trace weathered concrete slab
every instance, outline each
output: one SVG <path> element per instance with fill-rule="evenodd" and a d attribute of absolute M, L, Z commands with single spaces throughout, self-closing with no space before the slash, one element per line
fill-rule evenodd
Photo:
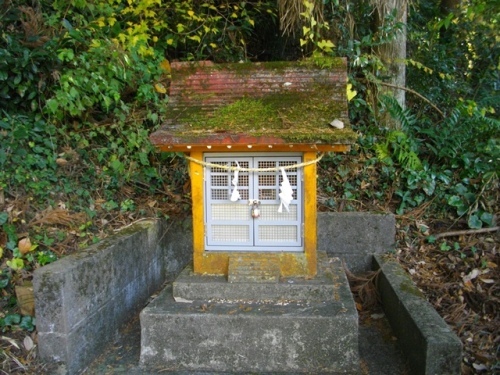
<path fill-rule="evenodd" d="M 292 278 L 282 279 L 278 282 L 260 283 L 248 283 L 244 284 L 227 282 L 224 276 L 210 276 L 193 274 L 191 266 L 187 266 L 173 283 L 173 298 L 179 302 L 191 302 L 195 300 L 244 302 L 248 301 L 268 303 L 273 302 L 320 302 L 331 301 L 349 298 L 351 294 L 347 284 L 343 282 L 344 274 L 341 262 L 338 258 L 328 259 L 325 252 L 318 252 L 318 276 L 312 279 L 298 278 Z"/>
<path fill-rule="evenodd" d="M 171 280 L 189 260 L 191 256 L 191 247 L 189 242 L 175 242 L 168 234 L 168 224 L 162 221 L 144 221 L 121 231 L 118 235 L 111 237 L 76 254 L 71 255 L 35 271 L 33 283 L 35 295 L 39 358 L 47 362 L 59 362 L 64 364 L 68 374 L 79 374 L 98 355 L 107 344 L 114 341 L 121 326 L 130 319 L 142 308 L 153 293 L 158 290 L 166 280 Z"/>
<path fill-rule="evenodd" d="M 140 365 L 145 368 L 167 368 L 178 371 L 252 372 L 325 373 L 357 374 L 359 370 L 358 339 L 358 317 L 354 302 L 339 260 L 335 260 L 333 274 L 329 281 L 333 287 L 331 295 L 321 302 L 290 302 L 290 296 L 295 296 L 294 285 L 287 280 L 279 283 L 232 284 L 225 281 L 225 285 L 251 289 L 250 294 L 243 291 L 233 303 L 207 300 L 196 300 L 190 303 L 178 303 L 174 300 L 171 287 L 167 288 L 147 307 L 141 312 L 141 354 Z M 250 300 L 242 301 L 240 296 L 258 293 L 252 288 L 266 286 L 273 287 L 282 284 L 287 286 L 280 291 L 284 293 L 277 301 L 256 303 Z M 221 280 L 207 278 L 205 282 L 211 285 L 211 293 L 223 284 Z M 279 288 L 274 288 L 270 294 L 276 293 Z M 196 289 L 197 294 L 204 289 Z"/>
<path fill-rule="evenodd" d="M 318 213 L 317 218 L 318 249 L 322 249 L 326 250 L 329 256 L 339 257 L 345 261 L 348 267 L 351 272 L 360 272 L 370 270 L 372 265 L 372 255 L 386 253 L 395 248 L 395 235 L 396 227 L 395 216 L 391 214 L 382 214 L 362 212 L 344 212 L 340 213 L 330 212 L 325 213 Z"/>
<path fill-rule="evenodd" d="M 271 283 L 269 282 L 276 283 L 279 281 L 280 271 L 280 266 L 279 261 L 276 257 L 270 256 L 266 253 L 242 254 L 235 253 L 235 254 L 229 257 L 228 274 L 228 281 L 231 283 Z"/>
<path fill-rule="evenodd" d="M 393 330 L 398 338 L 399 344 L 408 360 L 412 374 L 441 375 L 457 375 L 461 373 L 462 345 L 460 340 L 425 298 L 402 267 L 395 260 L 387 260 L 380 256 L 374 256 L 374 268 L 382 270 L 378 285 L 383 307 Z"/>

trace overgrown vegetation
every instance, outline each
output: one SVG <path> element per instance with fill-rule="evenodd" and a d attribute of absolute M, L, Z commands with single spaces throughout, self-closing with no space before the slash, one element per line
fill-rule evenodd
<path fill-rule="evenodd" d="M 398 255 L 443 315 L 454 328 L 466 321 L 468 329 L 459 331 L 465 345 L 464 372 L 494 373 L 500 366 L 491 351 L 496 350 L 500 307 L 498 237 L 488 231 L 479 236 L 467 234 L 452 240 L 434 234 L 455 229 L 488 229 L 495 226 L 499 209 L 500 135 L 500 68 L 499 11 L 495 0 L 463 0 L 456 8 L 444 11 L 436 2 L 424 1 L 411 5 L 407 26 L 397 22 L 392 14 L 379 26 L 374 28 L 372 3 L 326 0 L 319 14 L 312 1 L 295 9 L 303 16 L 292 37 L 280 37 L 276 2 L 186 1 L 169 0 L 89 1 L 0 1 L 0 263 L 1 315 L 0 370 L 8 373 L 24 371 L 32 357 L 36 341 L 34 314 L 21 304 L 16 288 L 30 282 L 33 270 L 101 239 L 118 227 L 146 216 L 168 216 L 190 212 L 184 160 L 176 154 L 161 155 L 153 151 L 147 136 L 161 123 L 168 101 L 169 61 L 210 59 L 219 62 L 229 62 L 314 55 L 317 62 L 327 64 L 329 56 L 348 56 L 349 64 L 350 121 L 359 135 L 358 146 L 347 156 L 329 155 L 320 164 L 320 203 L 323 210 L 375 210 L 395 212 L 400 220 Z M 384 92 L 389 74 L 375 51 L 406 28 L 408 41 L 406 108 Z M 388 128 L 381 120 L 386 112 L 400 123 L 399 129 Z M 435 285 L 445 282 L 447 296 L 436 296 Z M 483 322 L 481 335 L 473 332 L 476 322 Z M 436 278 L 434 286 L 426 282 L 423 275 Z"/>

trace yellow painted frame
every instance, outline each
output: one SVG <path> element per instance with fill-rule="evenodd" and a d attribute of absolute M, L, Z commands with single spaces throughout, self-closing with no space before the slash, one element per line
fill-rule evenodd
<path fill-rule="evenodd" d="M 267 255 L 277 257 L 280 265 L 280 276 L 286 277 L 297 276 L 305 276 L 312 277 L 316 275 L 317 271 L 316 197 L 317 168 L 315 163 L 304 167 L 303 171 L 304 205 L 304 221 L 303 225 L 304 239 L 304 252 L 267 253 Z M 193 269 L 195 273 L 204 274 L 228 275 L 229 257 L 236 253 L 230 252 L 205 252 L 204 198 L 204 171 L 202 165 L 190 160 L 189 169 L 191 182 L 193 226 Z M 316 150 L 307 149 L 302 152 L 304 162 L 316 159 Z M 201 148 L 190 151 L 190 156 L 197 160 L 203 160 L 203 152 Z M 276 148 L 272 151 L 289 151 L 289 149 L 280 150 Z M 236 254 L 246 254 L 242 251 Z"/>

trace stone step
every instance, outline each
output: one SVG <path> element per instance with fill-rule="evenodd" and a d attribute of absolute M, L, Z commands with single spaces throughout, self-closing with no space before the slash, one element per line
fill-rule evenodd
<path fill-rule="evenodd" d="M 249 372 L 310 373 L 330 373 L 357 374 L 359 370 L 358 341 L 358 316 L 345 274 L 338 261 L 330 265 L 329 277 L 325 277 L 322 283 L 328 278 L 333 296 L 323 301 L 306 299 L 291 301 L 285 298 L 301 294 L 294 291 L 297 285 L 286 280 L 278 283 L 253 283 L 252 286 L 268 287 L 287 286 L 281 289 L 285 294 L 281 300 L 266 302 L 259 298 L 254 301 L 193 300 L 189 303 L 177 303 L 173 297 L 172 286 L 168 287 L 141 312 L 141 348 L 140 365 L 146 369 L 170 369 L 174 371 Z M 230 283 L 224 280 L 226 285 L 246 287 L 244 283 Z M 210 283 L 212 288 L 223 285 L 221 280 Z M 302 280 L 301 290 L 307 281 L 318 282 L 317 280 Z M 278 289 L 273 289 L 273 296 Z"/>
<path fill-rule="evenodd" d="M 261 278 L 260 282 L 249 282 L 248 280 L 256 278 L 255 274 L 248 278 L 241 271 L 246 267 L 244 262 L 240 262 L 244 265 L 235 271 L 241 279 L 247 278 L 247 282 L 228 282 L 224 276 L 210 276 L 193 274 L 191 266 L 184 269 L 173 284 L 173 297 L 178 302 L 206 301 L 235 302 L 273 302 L 277 303 L 296 302 L 321 302 L 338 300 L 342 289 L 341 275 L 345 274 L 339 259 L 328 259 L 325 252 L 318 252 L 318 273 L 316 277 L 311 279 L 301 278 L 274 279 L 270 278 L 264 282 Z M 231 278 L 231 269 L 228 277 Z"/>
<path fill-rule="evenodd" d="M 255 254 L 237 254 L 229 256 L 228 277 L 228 282 L 233 283 L 276 283 L 279 281 L 280 273 L 280 265 L 279 258 L 263 253 L 259 253 Z"/>

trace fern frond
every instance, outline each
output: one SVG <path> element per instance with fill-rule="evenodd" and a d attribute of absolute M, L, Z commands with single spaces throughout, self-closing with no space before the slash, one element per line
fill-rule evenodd
<path fill-rule="evenodd" d="M 459 121 L 461 114 L 459 109 L 458 108 L 454 108 L 445 120 L 444 123 L 448 128 L 455 128 Z"/>
<path fill-rule="evenodd" d="M 486 115 L 478 115 L 477 118 L 481 121 L 482 121 L 489 127 L 495 129 L 500 129 L 500 120 L 485 116 Z"/>
<path fill-rule="evenodd" d="M 417 153 L 413 149 L 411 141 L 407 134 L 402 131 L 396 130 L 387 133 L 387 150 L 390 155 L 390 151 L 392 148 L 392 157 L 395 157 L 397 161 L 402 168 L 409 170 L 421 170 L 423 167 L 419 157 Z M 389 150 L 389 145 L 391 147 Z"/>
<path fill-rule="evenodd" d="M 391 143 L 399 143 L 407 141 L 407 135 L 402 131 L 397 130 L 393 130 L 387 134 L 387 141 Z"/>
<path fill-rule="evenodd" d="M 410 151 L 406 153 L 400 153 L 401 159 L 400 163 L 402 167 L 408 170 L 421 170 L 423 167 L 422 163 L 417 154 L 413 151 Z"/>
<path fill-rule="evenodd" d="M 388 143 L 378 143 L 373 145 L 375 152 L 375 153 L 379 161 L 389 165 L 393 164 L 393 163 L 389 149 Z"/>
<path fill-rule="evenodd" d="M 415 115 L 411 113 L 410 109 L 403 109 L 394 97 L 387 95 L 383 95 L 379 98 L 383 104 L 387 109 L 390 113 L 391 117 L 400 122 L 403 130 L 408 131 L 417 123 L 417 119 Z"/>

